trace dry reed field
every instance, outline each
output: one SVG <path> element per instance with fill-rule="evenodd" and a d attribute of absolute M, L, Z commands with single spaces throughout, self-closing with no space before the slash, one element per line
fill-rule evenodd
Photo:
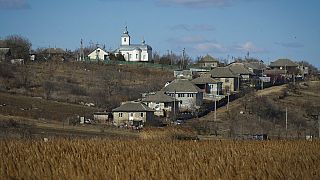
<path fill-rule="evenodd" d="M 188 141 L 166 140 L 118 140 L 96 139 L 51 139 L 47 142 L 39 140 L 14 140 L 2 139 L 0 143 L 0 179 L 219 179 L 320 179 L 320 141 L 311 142 L 303 141 Z"/>

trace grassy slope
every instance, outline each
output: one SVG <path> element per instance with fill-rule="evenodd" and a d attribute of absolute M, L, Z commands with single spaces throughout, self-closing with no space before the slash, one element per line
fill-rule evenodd
<path fill-rule="evenodd" d="M 270 118 L 264 117 L 259 117 L 256 113 L 251 111 L 250 108 L 245 108 L 243 104 L 244 98 L 238 99 L 230 103 L 229 111 L 224 107 L 219 108 L 217 111 L 217 121 L 214 123 L 214 111 L 201 118 L 192 121 L 195 122 L 199 122 L 204 124 L 212 129 L 217 129 L 218 137 L 230 137 L 230 130 L 232 127 L 237 135 L 246 134 L 266 133 L 273 138 L 284 137 L 286 136 L 285 127 L 285 107 L 288 107 L 288 136 L 294 138 L 298 137 L 298 133 L 300 133 L 300 138 L 310 133 L 317 136 L 316 121 L 312 119 L 308 113 L 308 109 L 312 109 L 320 112 L 320 96 L 319 92 L 320 88 L 320 81 L 316 81 L 312 82 L 308 82 L 309 87 L 301 85 L 300 84 L 296 92 L 289 92 L 287 96 L 279 99 L 279 97 L 283 96 L 283 92 L 288 90 L 286 85 L 271 87 L 254 93 L 254 97 L 267 97 L 273 105 L 276 106 L 281 114 L 280 118 L 275 125 Z M 260 99 L 252 99 L 253 102 L 247 102 L 248 106 L 263 103 L 258 101 Z M 214 130 L 209 131 L 204 134 L 215 134 Z M 301 122 L 301 125 L 295 124 L 291 121 L 296 121 Z M 244 114 L 240 114 L 240 110 L 244 112 Z M 309 107 L 305 107 L 308 105 L 313 105 Z"/>

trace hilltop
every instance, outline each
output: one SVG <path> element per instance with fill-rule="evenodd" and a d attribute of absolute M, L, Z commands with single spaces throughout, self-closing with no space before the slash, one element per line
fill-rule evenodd
<path fill-rule="evenodd" d="M 121 65 L 98 63 L 64 62 L 51 61 L 42 63 L 36 62 L 23 65 L 15 65 L 0 63 L 0 91 L 8 93 L 13 93 L 36 97 L 40 97 L 44 99 L 53 100 L 75 104 L 85 104 L 109 110 L 118 106 L 121 102 L 136 99 L 140 97 L 140 93 L 151 91 L 159 89 L 168 81 L 172 79 L 172 71 L 146 67 L 140 67 L 129 65 Z"/>

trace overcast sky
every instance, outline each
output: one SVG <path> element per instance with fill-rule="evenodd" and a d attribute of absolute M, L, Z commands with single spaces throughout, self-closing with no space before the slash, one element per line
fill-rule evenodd
<path fill-rule="evenodd" d="M 143 38 L 152 46 L 154 51 L 163 54 L 170 50 L 178 54 L 182 53 L 182 49 L 186 47 L 186 53 L 193 57 L 202 56 L 209 54 L 217 58 L 244 57 L 249 52 L 251 57 L 260 58 L 267 63 L 280 58 L 289 58 L 293 60 L 306 60 L 320 68 L 320 0 L 300 0 L 0 0 L 0 39 L 12 34 L 18 34 L 26 37 L 33 43 L 33 48 L 44 47 L 59 47 L 74 50 L 80 46 L 80 39 L 83 38 L 85 45 L 89 45 L 90 42 L 104 44 L 107 50 L 117 48 L 120 43 L 120 37 L 126 25 L 134 43 L 140 43 Z"/>

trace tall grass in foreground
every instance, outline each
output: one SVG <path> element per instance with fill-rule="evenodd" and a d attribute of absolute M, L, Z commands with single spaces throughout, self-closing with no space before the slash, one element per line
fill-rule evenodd
<path fill-rule="evenodd" d="M 88 140 L 78 139 L 74 140 L 60 139 L 56 139 L 46 142 L 35 140 L 0 140 L 0 179 L 122 179 L 244 179 L 320 179 L 320 141 L 309 142 L 303 141 L 268 141 L 264 142 L 252 141 L 183 141 L 161 140 L 157 141 L 151 140 L 118 140 L 94 139 Z"/>

